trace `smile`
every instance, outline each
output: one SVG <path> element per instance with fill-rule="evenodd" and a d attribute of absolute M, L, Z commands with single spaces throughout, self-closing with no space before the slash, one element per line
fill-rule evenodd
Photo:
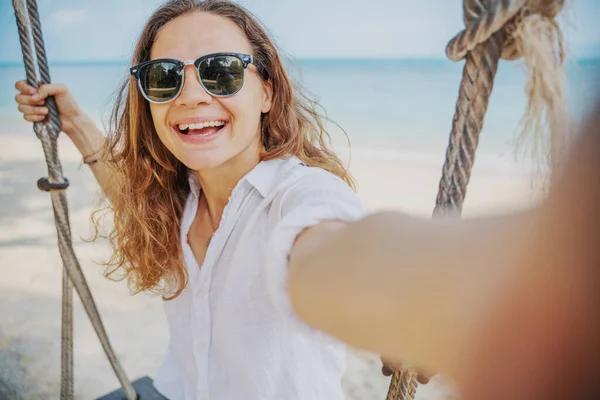
<path fill-rule="evenodd" d="M 223 128 L 227 123 L 227 121 L 221 120 L 216 120 L 214 121 L 208 121 L 199 123 L 183 124 L 179 124 L 178 127 L 180 133 L 186 135 L 197 135 L 206 136 L 217 132 Z"/>
<path fill-rule="evenodd" d="M 206 144 L 217 139 L 221 134 L 229 125 L 229 120 L 222 120 L 216 119 L 214 120 L 184 124 L 177 124 L 172 126 L 173 130 L 182 141 L 189 144 Z"/>

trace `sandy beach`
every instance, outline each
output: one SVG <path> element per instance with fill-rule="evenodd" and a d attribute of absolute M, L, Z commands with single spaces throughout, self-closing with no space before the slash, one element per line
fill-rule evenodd
<path fill-rule="evenodd" d="M 0 135 L 0 263 L 2 274 L 0 281 L 0 396 L 4 399 L 58 399 L 60 372 L 60 313 L 62 266 L 58 251 L 50 197 L 36 188 L 37 179 L 46 174 L 42 151 L 38 140 L 32 134 L 27 136 L 15 135 Z M 102 268 L 94 262 L 108 259 L 109 249 L 105 242 L 88 243 L 81 239 L 90 236 L 90 214 L 99 194 L 95 180 L 88 169 L 80 167 L 80 157 L 66 137 L 60 137 L 60 152 L 66 177 L 72 182 L 68 194 L 74 246 L 102 316 L 113 345 L 129 377 L 133 379 L 146 375 L 154 375 L 164 355 L 167 339 L 167 329 L 160 298 L 142 294 L 131 297 L 124 283 L 108 281 L 101 274 Z M 384 154 L 362 149 L 353 149 L 351 167 L 359 186 L 359 194 L 370 210 L 394 209 L 429 218 L 433 209 L 444 154 L 430 158 L 391 152 Z M 530 188 L 530 179 L 527 173 L 490 158 L 480 157 L 476 162 L 464 209 L 464 217 L 485 213 L 502 211 L 526 206 L 537 198 Z M 77 399 L 92 399 L 114 390 L 118 385 L 85 313 L 76 298 L 75 317 L 75 391 Z M 390 378 L 381 376 L 378 356 L 352 350 L 344 385 L 349 400 L 385 399 Z M 422 400 L 450 399 L 452 395 L 437 377 L 428 385 L 419 387 L 417 399 Z"/>

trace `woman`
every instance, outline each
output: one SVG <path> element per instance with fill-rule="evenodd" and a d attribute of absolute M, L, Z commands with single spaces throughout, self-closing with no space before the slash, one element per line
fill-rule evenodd
<path fill-rule="evenodd" d="M 318 226 L 320 232 L 338 229 L 338 224 L 362 218 L 364 210 L 353 191 L 352 177 L 327 145 L 328 136 L 313 103 L 292 86 L 273 42 L 249 12 L 229 1 L 170 0 L 150 17 L 135 48 L 130 77 L 123 85 L 113 113 L 112 134 L 108 141 L 76 104 L 66 87 L 54 84 L 42 86 L 37 92 L 22 81 L 17 83 L 19 108 L 28 122 L 42 121 L 48 113 L 42 102 L 48 95 L 54 95 L 61 115 L 62 129 L 78 148 L 107 197 L 115 220 L 111 237 L 115 252 L 107 275 L 126 277 L 134 291 L 150 291 L 163 294 L 170 332 L 168 355 L 155 380 L 156 388 L 169 399 L 343 399 L 341 380 L 345 367 L 345 346 L 295 319 L 286 290 L 288 258 L 297 236 L 308 228 Z"/>
<path fill-rule="evenodd" d="M 557 371 L 571 371 L 571 378 L 583 391 L 598 373 L 580 366 L 596 365 L 600 322 L 574 310 L 597 310 L 598 220 L 598 130 L 581 142 L 564 174 L 544 205 L 515 215 L 459 222 L 423 222 L 394 212 L 367 216 L 354 195 L 349 175 L 325 144 L 326 134 L 312 104 L 291 86 L 274 46 L 256 21 L 243 9 L 229 2 L 182 0 L 169 2 L 151 17 L 136 48 L 130 80 L 124 84 L 114 112 L 114 134 L 108 145 L 87 116 L 80 111 L 64 85 L 46 85 L 37 92 L 22 82 L 17 82 L 19 108 L 29 122 L 45 119 L 44 97 L 54 95 L 60 108 L 62 127 L 82 153 L 108 198 L 115 218 L 113 272 L 122 272 L 136 291 L 151 290 L 164 294 L 171 336 L 167 358 L 154 383 L 168 398 L 343 399 L 340 382 L 344 367 L 344 346 L 300 321 L 360 347 L 397 356 L 457 378 L 465 398 L 564 398 L 572 386 L 551 384 L 560 381 Z"/>

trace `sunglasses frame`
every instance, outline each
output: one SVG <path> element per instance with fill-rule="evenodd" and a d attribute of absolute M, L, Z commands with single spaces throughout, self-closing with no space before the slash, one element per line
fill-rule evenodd
<path fill-rule="evenodd" d="M 245 82 L 246 70 L 251 63 L 256 66 L 260 75 L 266 80 L 269 78 L 265 68 L 251 55 L 241 53 L 227 52 L 220 52 L 205 55 L 195 60 L 180 61 L 180 60 L 168 58 L 162 58 L 146 61 L 138 64 L 130 68 L 130 73 L 136 80 L 140 91 L 145 99 L 151 103 L 160 104 L 165 104 L 174 100 L 180 95 L 185 83 L 185 75 L 183 72 L 185 65 L 195 65 L 198 79 L 204 90 L 213 97 L 223 98 L 224 97 L 230 97 L 238 93 L 242 88 Z M 200 66 L 205 60 L 220 56 L 232 56 L 238 58 L 242 63 L 244 71 L 242 83 L 236 91 L 230 94 L 222 95 L 214 94 L 206 88 L 200 76 Z M 146 94 L 142 86 L 140 78 L 140 71 L 144 66 L 162 62 L 169 62 L 174 64 L 179 68 L 177 72 L 181 75 L 181 81 L 180 86 L 177 92 L 172 98 L 165 101 L 158 101 L 150 99 Z"/>

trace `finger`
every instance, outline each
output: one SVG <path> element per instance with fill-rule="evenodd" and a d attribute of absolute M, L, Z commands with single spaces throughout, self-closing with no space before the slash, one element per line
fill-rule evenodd
<path fill-rule="evenodd" d="M 382 356 L 381 359 L 382 363 L 389 368 L 393 369 L 398 370 L 402 369 L 403 367 L 401 362 L 397 360 L 393 360 Z"/>
<path fill-rule="evenodd" d="M 417 375 L 417 382 L 421 384 L 426 384 L 430 381 L 430 377 L 427 376 L 420 373 L 418 374 Z"/>
<path fill-rule="evenodd" d="M 431 375 L 424 371 L 419 369 L 415 369 L 408 366 L 403 366 L 401 362 L 395 361 L 385 357 L 381 356 L 380 358 L 383 364 L 381 371 L 384 376 L 390 376 L 395 371 L 401 371 L 409 369 L 414 369 L 417 374 L 416 378 L 418 383 L 423 384 L 427 384 L 430 380 Z"/>
<path fill-rule="evenodd" d="M 424 375 L 418 374 L 417 377 L 417 382 L 420 384 L 425 384 L 429 383 L 430 379 L 430 378 Z M 383 366 L 381 370 L 382 374 L 387 377 L 391 376 L 395 371 L 387 367 Z M 397 371 L 401 371 L 403 370 L 399 370 Z"/>
<path fill-rule="evenodd" d="M 382 374 L 387 377 L 392 375 L 393 371 L 392 369 L 384 365 L 383 365 L 381 369 Z"/>
<path fill-rule="evenodd" d="M 23 114 L 40 115 L 45 115 L 49 112 L 48 111 L 47 107 L 39 107 L 27 105 L 19 105 L 18 108 Z"/>
<path fill-rule="evenodd" d="M 15 96 L 15 100 L 18 104 L 25 105 L 36 106 L 36 105 L 40 106 L 44 105 L 44 100 L 42 99 L 35 100 L 38 98 L 30 95 L 24 94 L 19 94 Z"/>
<path fill-rule="evenodd" d="M 37 92 L 37 89 L 32 86 L 29 85 L 26 80 L 20 80 L 15 83 L 15 88 L 20 92 L 24 94 L 29 94 L 31 95 Z"/>
<path fill-rule="evenodd" d="M 68 90 L 65 84 L 45 84 L 40 86 L 38 93 L 40 97 L 40 98 L 44 99 L 49 96 L 57 96 L 66 93 Z"/>
<path fill-rule="evenodd" d="M 416 368 L 417 376 L 417 381 L 422 384 L 427 384 L 435 374 L 435 373 L 430 370 L 426 370 L 418 368 Z"/>
<path fill-rule="evenodd" d="M 420 384 L 425 384 L 429 383 L 430 379 L 430 377 L 422 373 L 418 373 L 417 376 L 417 382 Z M 384 376 L 390 376 L 394 373 L 394 369 L 391 368 L 385 365 L 383 365 L 381 371 Z M 402 369 L 395 369 L 398 371 L 402 371 Z"/>
<path fill-rule="evenodd" d="M 26 121 L 33 122 L 38 122 L 43 121 L 46 117 L 45 115 L 29 114 L 25 115 L 23 117 Z"/>

